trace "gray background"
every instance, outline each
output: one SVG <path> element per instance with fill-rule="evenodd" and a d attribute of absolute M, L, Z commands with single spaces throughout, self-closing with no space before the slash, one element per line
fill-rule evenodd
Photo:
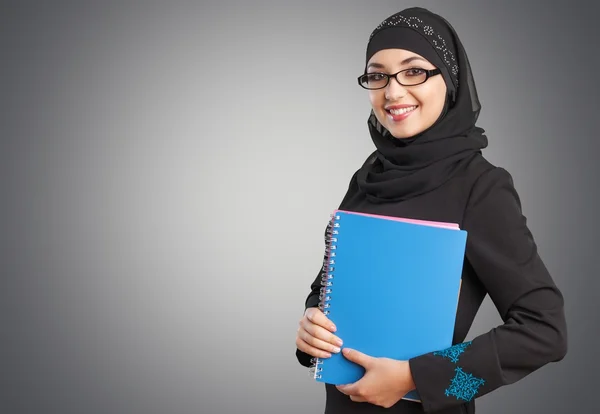
<path fill-rule="evenodd" d="M 309 286 L 321 265 L 323 231 L 330 211 L 341 201 L 351 175 L 373 149 L 366 127 L 369 106 L 367 94 L 357 86 L 369 33 L 385 17 L 415 3 L 402 1 L 240 1 L 201 2 L 3 2 L 0 8 L 1 75 L 0 206 L 0 413 L 317 413 L 323 410 L 324 392 L 294 359 L 294 337 Z M 598 224 L 598 105 L 596 9 L 582 2 L 439 1 L 417 2 L 446 17 L 455 26 L 469 54 L 483 107 L 479 123 L 491 139 L 486 158 L 511 172 L 544 261 L 566 297 L 570 351 L 562 363 L 546 366 L 523 380 L 478 399 L 478 413 L 559 413 L 592 412 L 598 383 Z M 502 321 L 487 298 L 468 337 L 479 335 Z"/>

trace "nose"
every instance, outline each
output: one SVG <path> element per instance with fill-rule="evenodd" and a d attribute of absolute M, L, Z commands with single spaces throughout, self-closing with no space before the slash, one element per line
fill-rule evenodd
<path fill-rule="evenodd" d="M 399 83 L 395 77 L 391 77 L 387 86 L 386 87 L 386 91 L 385 93 L 386 99 L 393 101 L 405 96 L 407 91 L 405 87 Z"/>

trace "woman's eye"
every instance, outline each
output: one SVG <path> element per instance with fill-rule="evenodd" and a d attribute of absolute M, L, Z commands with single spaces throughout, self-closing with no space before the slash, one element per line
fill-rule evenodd
<path fill-rule="evenodd" d="M 375 73 L 373 74 L 369 74 L 368 77 L 369 81 L 379 81 L 384 79 L 385 77 L 386 76 L 381 74 Z"/>
<path fill-rule="evenodd" d="M 424 74 L 426 70 L 418 68 L 413 68 L 415 69 L 410 69 L 406 71 L 406 74 L 409 76 L 420 76 Z"/>

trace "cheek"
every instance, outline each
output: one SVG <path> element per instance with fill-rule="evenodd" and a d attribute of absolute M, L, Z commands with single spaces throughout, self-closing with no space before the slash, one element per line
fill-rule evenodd
<path fill-rule="evenodd" d="M 376 107 L 380 105 L 383 98 L 383 95 L 381 91 L 370 91 L 369 94 L 369 99 L 372 106 Z"/>
<path fill-rule="evenodd" d="M 422 94 L 416 97 L 419 101 L 427 115 L 428 116 L 437 118 L 443 109 L 445 101 L 446 95 L 446 89 L 444 84 L 442 87 L 437 87 L 429 89 Z"/>

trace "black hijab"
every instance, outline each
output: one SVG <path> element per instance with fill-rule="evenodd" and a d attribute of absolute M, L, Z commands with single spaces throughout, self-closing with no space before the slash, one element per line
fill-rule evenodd
<path fill-rule="evenodd" d="M 407 49 L 424 57 L 441 70 L 448 92 L 444 108 L 438 120 L 428 129 L 413 137 L 400 139 L 394 137 L 380 124 L 372 110 L 367 123 L 376 150 L 357 173 L 357 181 L 360 188 L 371 202 L 401 201 L 434 190 L 451 178 L 476 154 L 486 147 L 488 142 L 483 129 L 475 126 L 480 110 L 480 104 L 467 55 L 453 27 L 443 18 L 423 8 L 416 7 L 406 9 L 387 18 L 371 34 L 367 48 L 367 61 L 379 50 L 390 48 Z"/>

